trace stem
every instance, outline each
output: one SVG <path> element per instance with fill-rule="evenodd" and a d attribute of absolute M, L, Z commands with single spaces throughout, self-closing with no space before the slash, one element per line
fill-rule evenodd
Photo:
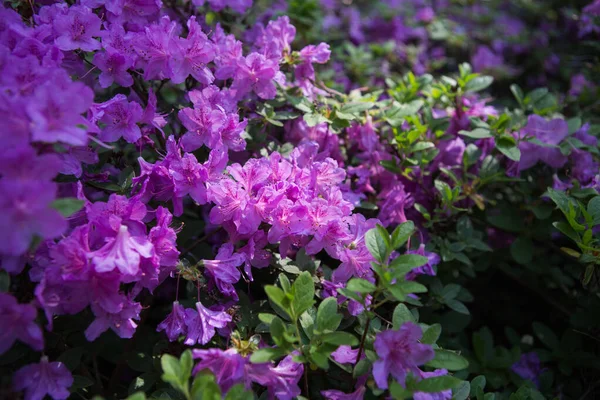
<path fill-rule="evenodd" d="M 352 384 L 353 388 L 356 382 L 356 378 L 354 377 L 354 373 L 356 366 L 360 360 L 360 359 L 362 355 L 366 338 L 369 329 L 370 323 L 370 319 L 367 319 L 367 320 L 363 334 L 361 338 L 360 346 L 359 349 L 355 363 L 352 369 L 353 382 Z"/>
<path fill-rule="evenodd" d="M 373 311 L 382 305 L 388 302 L 390 300 L 386 298 L 387 299 L 385 299 L 378 303 L 372 306 L 371 309 Z"/>

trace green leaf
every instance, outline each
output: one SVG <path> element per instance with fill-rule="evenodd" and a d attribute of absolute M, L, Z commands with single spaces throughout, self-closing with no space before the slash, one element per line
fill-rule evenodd
<path fill-rule="evenodd" d="M 85 202 L 76 198 L 62 198 L 54 200 L 51 204 L 51 207 L 58 211 L 63 217 L 67 218 L 74 214 L 83 208 Z"/>
<path fill-rule="evenodd" d="M 398 382 L 394 381 L 390 384 L 390 393 L 392 396 L 394 400 L 403 400 L 412 398 L 413 392 L 401 386 Z"/>
<path fill-rule="evenodd" d="M 126 400 L 146 400 L 146 396 L 145 393 L 141 392 L 137 392 L 137 393 L 132 394 L 125 399 Z"/>
<path fill-rule="evenodd" d="M 180 357 L 180 362 L 179 362 L 181 370 L 180 376 L 180 380 L 187 383 L 187 382 L 191 376 L 193 366 L 193 362 L 192 351 L 188 349 L 183 352 Z"/>
<path fill-rule="evenodd" d="M 308 127 L 313 127 L 319 124 L 319 123 L 328 122 L 327 118 L 320 114 L 315 112 L 316 113 L 312 113 L 304 114 L 303 118 L 306 123 Z"/>
<path fill-rule="evenodd" d="M 189 393 L 188 388 L 188 378 L 189 380 L 188 366 L 191 373 L 191 367 L 188 360 L 182 354 L 182 362 L 176 358 L 168 354 L 164 354 L 161 358 L 161 365 L 163 372 L 161 377 L 163 381 L 171 384 L 176 389 L 187 395 Z M 191 358 L 191 350 L 187 350 L 188 353 Z"/>
<path fill-rule="evenodd" d="M 469 364 L 465 358 L 454 352 L 447 350 L 439 349 L 435 349 L 435 358 L 425 365 L 435 368 L 441 368 L 446 369 L 450 371 L 458 371 L 467 368 Z"/>
<path fill-rule="evenodd" d="M 494 79 L 490 76 L 479 76 L 472 79 L 466 83 L 465 88 L 466 92 L 477 92 L 485 89 L 491 85 Z"/>
<path fill-rule="evenodd" d="M 356 364 L 356 365 L 353 372 L 353 377 L 357 378 L 368 373 L 372 365 L 371 361 L 366 358 L 361 360 Z"/>
<path fill-rule="evenodd" d="M 537 337 L 551 350 L 558 350 L 560 345 L 558 337 L 556 335 L 550 328 L 543 324 L 538 322 L 533 322 L 533 330 Z"/>
<path fill-rule="evenodd" d="M 178 379 L 181 373 L 181 368 L 179 364 L 179 360 L 175 357 L 169 354 L 164 354 L 161 358 L 161 365 L 163 372 L 163 380 L 167 375 L 168 379 Z"/>
<path fill-rule="evenodd" d="M 251 392 L 245 390 L 245 388 L 243 384 L 237 384 L 230 388 L 226 395 L 225 400 L 244 400 L 248 399 L 253 398 L 253 396 Z"/>
<path fill-rule="evenodd" d="M 58 357 L 57 361 L 61 362 L 71 371 L 75 370 L 80 364 L 84 349 L 83 347 L 76 347 L 68 350 L 63 353 Z"/>
<path fill-rule="evenodd" d="M 420 293 L 425 293 L 427 292 L 427 288 L 423 285 L 417 282 L 413 281 L 402 281 L 395 284 L 394 287 L 399 289 L 403 291 L 405 294 Z"/>
<path fill-rule="evenodd" d="M 258 316 L 259 320 L 264 323 L 268 325 L 270 325 L 272 321 L 276 316 L 274 314 L 264 313 L 259 313 Z"/>
<path fill-rule="evenodd" d="M 271 322 L 269 331 L 273 340 L 275 344 L 281 347 L 287 347 L 287 341 L 285 338 L 285 334 L 286 330 L 285 326 L 283 322 L 279 317 L 275 317 Z"/>
<path fill-rule="evenodd" d="M 258 350 L 257 350 L 251 355 L 250 360 L 253 363 L 263 363 L 277 359 L 287 354 L 286 353 L 285 350 L 278 348 L 263 348 Z"/>
<path fill-rule="evenodd" d="M 520 236 L 511 244 L 510 249 L 511 254 L 515 260 L 520 264 L 525 265 L 529 264 L 533 258 L 533 254 L 534 246 L 532 242 L 528 237 Z"/>
<path fill-rule="evenodd" d="M 480 389 L 482 392 L 486 385 L 486 377 L 482 375 L 480 375 L 476 377 L 471 381 L 471 387 L 470 396 L 475 397 L 477 393 Z"/>
<path fill-rule="evenodd" d="M 453 395 L 452 400 L 465 400 L 469 397 L 470 391 L 470 383 L 467 381 L 462 381 L 461 384 L 456 387 L 457 388 L 453 390 Z"/>
<path fill-rule="evenodd" d="M 432 325 L 423 333 L 423 335 L 421 339 L 421 343 L 428 344 L 435 344 L 437 341 L 442 332 L 442 328 L 440 324 L 437 323 Z"/>
<path fill-rule="evenodd" d="M 365 242 L 368 249 L 374 258 L 381 263 L 386 262 L 389 254 L 389 237 L 383 236 L 381 230 L 377 228 L 373 228 L 366 233 L 365 238 Z"/>
<path fill-rule="evenodd" d="M 494 349 L 493 338 L 492 334 L 489 328 L 485 327 L 478 331 L 473 333 L 472 340 L 473 338 L 473 347 L 476 355 L 480 362 L 484 365 L 492 358 Z"/>
<path fill-rule="evenodd" d="M 338 288 L 337 291 L 341 295 L 354 300 L 358 302 L 362 302 L 363 300 L 361 296 L 355 292 L 349 290 L 345 288 Z"/>
<path fill-rule="evenodd" d="M 334 332 L 328 333 L 322 336 L 323 342 L 332 344 L 337 345 L 345 345 L 354 346 L 358 345 L 359 341 L 354 335 L 347 332 L 338 331 Z"/>
<path fill-rule="evenodd" d="M 353 278 L 347 283 L 346 288 L 351 291 L 361 293 L 370 293 L 374 292 L 377 288 L 374 284 L 364 279 L 357 278 Z"/>
<path fill-rule="evenodd" d="M 464 381 L 449 375 L 445 375 L 441 376 L 423 379 L 416 383 L 415 390 L 419 392 L 431 393 L 435 393 L 450 389 L 456 387 Z"/>
<path fill-rule="evenodd" d="M 510 140 L 505 136 L 496 138 L 496 148 L 508 158 L 514 161 L 519 161 L 521 154 L 519 149 L 514 142 Z"/>
<path fill-rule="evenodd" d="M 448 300 L 445 304 L 450 308 L 455 311 L 462 314 L 468 315 L 470 314 L 466 306 L 461 302 L 457 300 L 453 299 L 452 300 Z"/>
<path fill-rule="evenodd" d="M 314 304 L 314 296 L 315 292 L 313 279 L 310 273 L 304 270 L 295 280 L 292 287 L 292 291 L 294 296 L 292 302 L 293 318 L 298 319 L 300 315 Z"/>
<path fill-rule="evenodd" d="M 562 191 L 555 190 L 552 188 L 547 188 L 547 194 L 563 213 L 567 216 L 569 215 L 570 205 L 573 201 Z"/>
<path fill-rule="evenodd" d="M 397 126 L 401 124 L 405 117 L 416 115 L 421 108 L 424 104 L 423 100 L 419 99 L 418 100 L 414 100 L 408 103 L 401 104 L 399 103 L 394 103 L 389 111 L 385 113 L 385 119 L 393 126 Z"/>
<path fill-rule="evenodd" d="M 587 212 L 589 213 L 593 220 L 592 225 L 597 226 L 595 225 L 600 225 L 600 196 L 596 196 L 589 201 L 587 207 Z"/>
<path fill-rule="evenodd" d="M 462 130 L 458 132 L 460 135 L 475 139 L 481 139 L 494 137 L 488 129 L 478 128 L 477 128 L 470 131 L 468 131 Z"/>
<path fill-rule="evenodd" d="M 340 112 L 347 114 L 358 114 L 368 110 L 374 107 L 375 103 L 369 102 L 350 102 L 352 103 L 347 103 L 343 105 L 340 109 Z"/>
<path fill-rule="evenodd" d="M 292 317 L 290 308 L 289 307 L 289 299 L 283 291 L 278 287 L 271 285 L 267 285 L 264 289 L 270 301 L 276 305 L 284 312 L 290 317 Z"/>
<path fill-rule="evenodd" d="M 417 254 L 403 254 L 394 259 L 390 264 L 390 268 L 395 278 L 403 276 L 407 273 L 413 269 L 424 265 L 428 263 L 428 258 Z"/>
<path fill-rule="evenodd" d="M 333 297 L 329 297 L 322 301 L 318 308 L 316 320 L 318 332 L 335 331 L 338 327 L 342 319 L 342 315 L 337 313 L 337 298 Z"/>
<path fill-rule="evenodd" d="M 222 400 L 221 391 L 219 385 L 216 383 L 214 375 L 208 370 L 204 370 L 196 375 L 192 385 L 191 396 L 192 400 Z"/>
<path fill-rule="evenodd" d="M 461 285 L 453 284 L 452 283 L 443 287 L 443 288 L 440 293 L 440 295 L 443 299 L 444 301 L 448 301 L 454 299 L 459 293 L 461 289 Z"/>
<path fill-rule="evenodd" d="M 408 309 L 405 304 L 401 303 L 396 306 L 394 310 L 392 318 L 393 328 L 394 330 L 398 330 L 406 322 L 416 322 L 416 321 L 412 313 Z"/>
<path fill-rule="evenodd" d="M 511 86 L 510 84 L 510 89 L 518 103 L 522 108 L 524 105 L 524 94 L 520 87 L 516 84 L 512 84 Z"/>
<path fill-rule="evenodd" d="M 95 383 L 94 382 L 93 380 L 87 377 L 79 375 L 73 375 L 73 383 L 69 389 L 73 391 L 91 386 Z"/>
<path fill-rule="evenodd" d="M 391 236 L 391 247 L 393 251 L 404 245 L 413 233 L 414 233 L 415 229 L 414 223 L 411 221 L 406 221 L 395 228 Z"/>

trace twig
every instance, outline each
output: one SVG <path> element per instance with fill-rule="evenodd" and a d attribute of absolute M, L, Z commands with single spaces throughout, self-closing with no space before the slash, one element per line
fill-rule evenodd
<path fill-rule="evenodd" d="M 354 372 L 358 363 L 359 362 L 362 355 L 366 338 L 369 329 L 370 323 L 370 319 L 367 319 L 367 320 L 363 334 L 361 338 L 359 349 L 356 360 L 352 369 L 352 376 L 353 376 L 352 380 L 352 384 L 353 388 L 356 382 L 356 378 L 354 376 Z"/>

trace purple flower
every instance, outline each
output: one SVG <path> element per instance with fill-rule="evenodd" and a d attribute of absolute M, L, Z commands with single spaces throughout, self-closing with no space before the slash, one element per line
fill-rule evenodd
<path fill-rule="evenodd" d="M 345 345 L 341 345 L 335 351 L 331 353 L 331 357 L 337 362 L 341 364 L 348 363 L 355 364 L 357 360 L 359 349 L 353 349 L 349 346 Z M 364 352 L 361 356 L 361 359 L 364 358 Z"/>
<path fill-rule="evenodd" d="M 563 155 L 557 146 L 568 134 L 568 124 L 562 119 L 555 119 L 548 121 L 542 117 L 537 115 L 529 116 L 527 125 L 521 130 L 521 136 L 531 137 L 542 143 L 544 146 L 522 140 L 519 144 L 521 155 L 518 166 L 518 170 L 522 171 L 532 167 L 540 160 L 554 168 L 560 168 L 566 163 L 567 157 Z"/>
<path fill-rule="evenodd" d="M 144 68 L 144 80 L 157 79 L 163 79 L 171 77 L 173 65 L 172 54 L 175 48 L 173 42 L 179 33 L 180 29 L 175 21 L 170 21 L 169 16 L 161 17 L 159 24 L 153 24 L 144 28 L 144 30 L 136 35 L 134 41 L 134 48 L 139 58 L 137 63 L 139 67 Z"/>
<path fill-rule="evenodd" d="M 212 83 L 214 79 L 212 72 L 206 65 L 214 59 L 215 54 L 212 43 L 208 39 L 201 29 L 193 15 L 188 21 L 187 25 L 189 30 L 188 35 L 186 39 L 180 38 L 176 41 L 177 46 L 172 59 L 171 67 L 173 75 L 171 79 L 173 83 L 183 83 L 190 73 L 196 80 L 205 85 Z"/>
<path fill-rule="evenodd" d="M 100 105 L 99 108 L 101 111 L 99 121 L 105 124 L 99 136 L 102 141 L 113 142 L 122 137 L 129 143 L 133 143 L 141 138 L 141 131 L 137 124 L 142 118 L 144 112 L 140 104 L 134 101 L 128 102 L 123 94 L 119 94 L 112 99 Z"/>
<path fill-rule="evenodd" d="M 92 261 L 97 272 L 108 272 L 117 269 L 124 275 L 136 275 L 139 269 L 141 257 L 149 258 L 153 256 L 154 250 L 153 245 L 145 237 L 133 236 L 129 233 L 129 228 L 125 225 L 120 225 L 118 231 L 114 237 L 106 239 L 106 244 L 91 255 Z"/>
<path fill-rule="evenodd" d="M 179 260 L 179 252 L 176 243 L 177 235 L 175 230 L 169 226 L 172 221 L 172 215 L 166 208 L 159 206 L 156 211 L 156 219 L 157 225 L 151 229 L 148 235 L 148 238 L 153 245 L 156 253 L 160 259 L 160 265 L 164 267 L 175 267 Z"/>
<path fill-rule="evenodd" d="M 543 371 L 539 357 L 536 352 L 530 352 L 528 353 L 522 354 L 520 359 L 516 363 L 512 365 L 511 370 L 522 378 L 526 380 L 530 380 L 538 386 L 539 384 L 539 374 Z"/>
<path fill-rule="evenodd" d="M 180 335 L 187 333 L 187 328 L 185 320 L 185 311 L 182 305 L 180 305 L 178 301 L 173 302 L 172 312 L 167 316 L 165 320 L 158 325 L 157 332 L 164 331 L 170 341 L 176 341 Z"/>
<path fill-rule="evenodd" d="M 244 263 L 244 255 L 239 253 L 234 253 L 234 246 L 230 243 L 226 243 L 221 246 L 215 260 L 202 260 L 202 261 L 207 272 L 215 281 L 216 285 L 223 294 L 230 296 L 237 297 L 233 284 L 237 283 L 241 277 L 241 273 L 237 267 Z"/>
<path fill-rule="evenodd" d="M 600 0 L 594 0 L 589 4 L 581 10 L 585 13 L 592 14 L 590 15 L 600 16 Z"/>
<path fill-rule="evenodd" d="M 416 254 L 427 257 L 428 261 L 425 265 L 418 267 L 410 271 L 406 276 L 407 279 L 414 279 L 418 275 L 426 275 L 435 276 L 436 274 L 433 266 L 437 265 L 440 261 L 440 258 L 438 254 L 431 252 L 425 250 L 425 246 L 422 242 L 417 250 L 411 250 L 406 252 L 406 254 Z"/>
<path fill-rule="evenodd" d="M 116 51 L 108 50 L 109 51 L 96 53 L 93 58 L 93 63 L 102 71 L 99 77 L 100 87 L 107 88 L 115 82 L 124 87 L 130 87 L 133 83 L 133 78 L 127 71 L 133 64 L 130 58 L 127 57 Z"/>
<path fill-rule="evenodd" d="M 186 153 L 182 158 L 171 163 L 169 168 L 172 175 L 175 186 L 175 194 L 177 198 L 184 198 L 188 193 L 197 204 L 206 204 L 206 188 L 205 184 L 208 179 L 208 171 L 203 165 L 199 164 L 195 156 L 190 153 Z"/>
<path fill-rule="evenodd" d="M 216 380 L 224 394 L 225 393 L 236 384 L 244 381 L 245 377 L 245 368 L 248 360 L 243 357 L 234 349 L 223 350 L 219 349 L 193 349 L 193 357 L 200 360 L 194 368 L 193 373 L 196 374 L 205 369 L 209 369 L 215 376 Z"/>
<path fill-rule="evenodd" d="M 438 144 L 439 153 L 434 162 L 436 166 L 443 167 L 450 167 L 459 166 L 462 164 L 463 156 L 466 147 L 465 143 L 462 138 L 458 137 L 454 139 L 447 141 L 443 141 Z"/>
<path fill-rule="evenodd" d="M 267 370 L 264 364 L 254 364 L 249 372 L 249 377 L 254 381 L 268 388 L 271 397 L 275 396 L 280 400 L 291 400 L 300 395 L 301 391 L 298 385 L 304 371 L 303 364 L 295 362 L 291 354 L 282 359 L 276 367 L 269 365 Z"/>
<path fill-rule="evenodd" d="M 378 216 L 384 226 L 399 224 L 406 222 L 407 220 L 405 213 L 405 209 L 407 209 L 412 205 L 413 201 L 411 194 L 406 192 L 404 185 L 399 182 L 387 192 L 385 196 L 380 196 L 384 199 L 380 207 L 381 209 L 379 216 Z"/>
<path fill-rule="evenodd" d="M 329 390 L 321 391 L 321 395 L 322 394 L 326 400 L 363 400 L 366 390 L 366 386 L 361 386 L 353 392 L 348 394 L 337 390 Z"/>
<path fill-rule="evenodd" d="M 71 395 L 68 389 L 73 383 L 73 378 L 70 372 L 62 362 L 49 362 L 47 357 L 43 356 L 38 364 L 30 364 L 16 371 L 13 380 L 13 385 L 16 391 L 20 391 L 25 390 L 25 400 L 43 400 L 47 394 L 54 400 L 61 400 L 66 399 Z"/>
<path fill-rule="evenodd" d="M 0 325 L 2 328 L 0 331 L 0 355 L 8 350 L 17 339 L 27 344 L 37 351 L 42 350 L 44 345 L 43 334 L 42 330 L 35 322 L 37 311 L 35 307 L 29 304 L 19 304 L 14 297 L 6 293 L 0 293 Z"/>
<path fill-rule="evenodd" d="M 184 343 L 189 346 L 195 345 L 197 343 L 203 345 L 209 342 L 215 334 L 215 328 L 224 328 L 228 323 L 232 321 L 232 317 L 225 312 L 212 310 L 205 307 L 198 301 L 196 304 L 196 310 L 190 309 L 186 309 L 185 311 L 187 330 L 187 336 Z"/>
<path fill-rule="evenodd" d="M 273 80 L 279 71 L 279 67 L 275 61 L 265 58 L 262 54 L 256 53 L 250 53 L 247 57 L 243 57 L 238 60 L 237 69 L 232 87 L 237 93 L 237 97 L 241 98 L 249 92 L 254 91 L 261 99 L 271 99 L 275 97 L 276 93 L 276 88 Z"/>
<path fill-rule="evenodd" d="M 378 387 L 382 389 L 387 389 L 388 385 L 388 376 L 391 374 L 401 385 L 405 384 L 407 372 L 411 372 L 417 376 L 420 372 L 418 366 L 422 365 L 434 358 L 433 348 L 429 345 L 422 344 L 418 342 L 422 335 L 422 331 L 419 326 L 411 322 L 406 322 L 397 330 L 389 330 L 381 332 L 377 335 L 374 343 L 374 347 L 379 359 L 373 365 L 373 376 Z"/>
<path fill-rule="evenodd" d="M 67 222 L 57 211 L 50 207 L 51 202 L 55 200 L 56 192 L 56 184 L 52 182 L 30 180 L 14 181 L 5 176 L 0 182 L 0 226 L 5 228 L 0 230 L 0 253 L 11 255 L 20 255 L 26 251 L 35 235 L 39 236 L 43 239 L 49 239 L 57 237 L 67 229 Z"/>
<path fill-rule="evenodd" d="M 26 109 L 27 114 L 31 121 L 30 126 L 33 141 L 53 143 L 62 142 L 76 146 L 82 146 L 87 145 L 88 138 L 85 129 L 80 126 L 87 126 L 88 124 L 85 118 L 80 115 L 91 106 L 93 98 L 93 92 L 80 82 L 69 82 L 68 86 L 62 86 L 49 82 L 36 89 L 32 98 L 27 102 Z"/>
<path fill-rule="evenodd" d="M 85 335 L 88 341 L 93 341 L 97 338 L 104 332 L 110 328 L 121 338 L 132 338 L 138 325 L 133 320 L 139 320 L 139 314 L 142 309 L 141 304 L 127 300 L 122 304 L 122 308 L 119 312 L 111 313 L 107 312 L 102 308 L 92 304 L 92 310 L 96 316 L 96 318 L 85 331 Z"/>
<path fill-rule="evenodd" d="M 82 6 L 70 6 L 66 15 L 59 15 L 54 22 L 54 26 L 57 36 L 54 43 L 62 50 L 66 51 L 80 49 L 84 51 L 93 51 L 101 48 L 100 42 L 92 38 L 100 36 L 101 21 L 99 17 L 92 12 L 89 8 Z"/>
<path fill-rule="evenodd" d="M 503 67 L 504 61 L 503 56 L 497 54 L 490 48 L 482 45 L 478 47 L 475 53 L 472 58 L 473 69 L 477 72 L 481 72 Z"/>
<path fill-rule="evenodd" d="M 448 400 L 452 398 L 452 390 L 448 389 L 440 392 L 434 393 L 416 392 L 412 395 L 414 400 Z M 447 375 L 448 371 L 444 369 L 438 369 L 432 372 L 425 372 L 421 371 L 419 375 L 423 379 L 437 377 Z"/>

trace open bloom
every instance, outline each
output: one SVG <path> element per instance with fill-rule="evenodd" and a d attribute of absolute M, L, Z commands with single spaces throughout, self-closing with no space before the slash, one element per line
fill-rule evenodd
<path fill-rule="evenodd" d="M 191 346 L 197 343 L 204 345 L 211 340 L 215 333 L 215 328 L 223 328 L 233 319 L 230 315 L 222 311 L 216 311 L 206 308 L 200 302 L 196 302 L 196 310 L 190 309 L 185 309 L 186 321 L 188 333 L 184 343 L 189 346 Z"/>
<path fill-rule="evenodd" d="M 73 379 L 72 375 L 65 365 L 61 362 L 49 362 L 47 357 L 43 356 L 38 364 L 30 364 L 18 370 L 15 374 L 13 380 L 13 386 L 17 391 L 25 390 L 25 400 L 42 400 L 47 395 L 56 400 L 68 399 L 70 393 L 68 389 L 73 383 Z"/>
<path fill-rule="evenodd" d="M 118 232 L 114 238 L 108 240 L 106 244 L 100 249 L 93 253 L 92 259 L 97 272 L 108 272 L 117 269 L 124 275 L 136 275 L 140 266 L 140 257 L 150 258 L 153 254 L 153 245 L 145 238 L 130 235 L 127 225 L 122 225 L 118 228 Z"/>
<path fill-rule="evenodd" d="M 219 349 L 193 349 L 193 357 L 201 360 L 193 369 L 194 375 L 205 369 L 210 370 L 215 376 L 217 382 L 224 393 L 228 391 L 234 385 L 243 381 L 245 376 L 245 367 L 247 363 L 247 359 L 243 357 L 234 349 L 223 350 Z"/>
<path fill-rule="evenodd" d="M 433 359 L 434 355 L 433 349 L 430 345 L 422 344 L 418 342 L 422 335 L 422 331 L 419 326 L 411 322 L 406 322 L 397 330 L 389 330 L 381 332 L 377 335 L 374 345 L 375 350 L 380 359 L 373 363 L 373 376 L 378 387 L 382 389 L 387 389 L 388 385 L 388 376 L 391 374 L 401 385 L 405 384 L 407 372 L 413 372 L 416 376 L 421 372 L 417 367 Z"/>
<path fill-rule="evenodd" d="M 40 327 L 34 322 L 37 314 L 35 307 L 29 304 L 19 304 L 13 296 L 5 293 L 0 293 L 0 325 L 3 329 L 0 329 L 0 355 L 8 350 L 17 339 L 27 344 L 38 351 L 43 349 L 43 333 Z"/>
<path fill-rule="evenodd" d="M 185 311 L 182 305 L 181 306 L 177 300 L 173 304 L 172 312 L 168 315 L 166 319 L 158 325 L 157 332 L 164 331 L 170 341 L 175 341 L 181 335 L 187 333 L 187 327 L 185 321 Z"/>

